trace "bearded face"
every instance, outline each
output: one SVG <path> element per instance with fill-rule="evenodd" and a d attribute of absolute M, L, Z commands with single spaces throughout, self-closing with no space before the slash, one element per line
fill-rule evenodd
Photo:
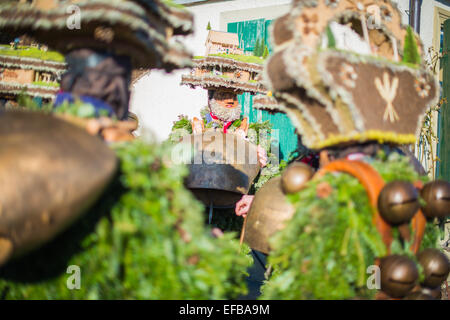
<path fill-rule="evenodd" d="M 222 121 L 227 122 L 234 121 L 240 118 L 241 110 L 240 106 L 237 99 L 237 94 L 230 92 L 219 91 L 215 91 L 212 97 L 209 101 L 210 112 Z"/>

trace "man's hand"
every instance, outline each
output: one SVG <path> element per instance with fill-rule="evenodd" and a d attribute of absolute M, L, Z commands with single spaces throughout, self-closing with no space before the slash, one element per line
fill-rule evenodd
<path fill-rule="evenodd" d="M 266 166 L 268 161 L 268 159 L 267 154 L 265 149 L 259 145 L 257 147 L 257 152 L 258 160 L 262 168 Z"/>
<path fill-rule="evenodd" d="M 235 208 L 235 212 L 237 216 L 241 216 L 245 218 L 246 217 L 249 210 L 254 199 L 254 196 L 244 195 L 241 200 L 237 203 Z"/>

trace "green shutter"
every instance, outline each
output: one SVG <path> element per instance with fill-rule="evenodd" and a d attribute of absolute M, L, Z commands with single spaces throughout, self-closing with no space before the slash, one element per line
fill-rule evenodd
<path fill-rule="evenodd" d="M 439 152 L 440 164 L 440 175 L 444 180 L 450 181 L 450 60 L 449 56 L 450 48 L 450 19 L 444 22 L 444 35 L 443 56 L 442 60 L 443 72 L 443 98 L 447 99 L 447 103 L 442 106 L 440 118 L 440 148 Z"/>
<path fill-rule="evenodd" d="M 239 97 L 239 101 L 242 107 L 243 114 L 248 117 L 251 123 L 270 120 L 273 129 L 279 130 L 279 137 L 280 159 L 284 160 L 288 160 L 290 155 L 296 150 L 298 141 L 295 129 L 287 115 L 280 113 L 270 113 L 266 111 L 261 111 L 253 109 L 253 95 L 246 93 Z M 272 52 L 269 36 L 269 27 L 273 20 L 258 19 L 256 20 L 237 22 L 228 24 L 227 29 L 228 32 L 236 33 L 239 35 L 240 43 L 240 47 L 246 51 L 244 52 L 253 52 L 257 39 L 265 39 L 265 44 L 269 47 L 269 51 Z"/>

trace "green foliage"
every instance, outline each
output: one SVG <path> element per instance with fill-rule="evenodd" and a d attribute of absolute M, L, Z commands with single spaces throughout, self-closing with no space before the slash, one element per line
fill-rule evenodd
<path fill-rule="evenodd" d="M 169 153 L 167 146 L 159 147 L 137 140 L 131 143 L 113 145 L 120 160 L 120 173 L 95 206 L 68 230 L 46 246 L 0 269 L 0 298 L 13 299 L 222 299 L 233 298 L 245 292 L 245 271 L 250 262 L 247 247 L 241 249 L 234 233 L 228 233 L 220 238 L 213 238 L 203 222 L 202 207 L 182 185 L 188 170 L 183 166 L 172 165 L 167 161 Z M 67 290 L 66 283 L 68 276 L 66 270 L 71 264 L 81 267 L 81 290 Z"/>
<path fill-rule="evenodd" d="M 409 63 L 415 65 L 420 65 L 421 63 L 421 57 L 419 52 L 417 43 L 416 38 L 414 32 L 410 26 L 408 26 L 407 33 L 405 37 L 404 46 L 404 52 L 402 61 L 405 63 Z"/>
<path fill-rule="evenodd" d="M 259 39 L 256 40 L 255 47 L 253 53 L 254 56 L 259 57 L 263 57 L 264 52 L 265 48 L 265 43 L 264 39 L 257 38 Z"/>
<path fill-rule="evenodd" d="M 336 41 L 334 35 L 329 26 L 327 26 L 326 33 L 328 41 L 328 48 L 336 48 Z"/>
<path fill-rule="evenodd" d="M 94 106 L 88 103 L 85 103 L 80 100 L 76 100 L 73 102 L 66 101 L 52 111 L 55 113 L 71 115 L 72 116 L 82 118 L 96 118 L 96 111 Z M 99 109 L 98 112 L 100 116 L 108 116 L 108 110 Z"/>
<path fill-rule="evenodd" d="M 31 111 L 50 113 L 63 114 L 70 115 L 75 117 L 84 118 L 96 118 L 96 112 L 94 106 L 88 103 L 85 103 L 80 100 L 76 100 L 72 103 L 66 101 L 55 109 L 51 102 L 46 104 L 40 105 L 34 100 L 30 97 L 24 94 L 18 95 L 18 102 L 19 108 Z M 98 112 L 100 116 L 108 117 L 108 111 L 104 110 L 99 110 Z"/>
<path fill-rule="evenodd" d="M 372 221 L 372 210 L 365 190 L 356 178 L 344 173 L 326 175 L 319 179 L 310 181 L 305 190 L 289 197 L 296 208 L 296 213 L 285 229 L 275 235 L 270 241 L 274 250 L 269 257 L 269 262 L 274 269 L 271 279 L 264 285 L 262 299 L 346 299 L 355 297 L 372 298 L 376 290 L 368 290 L 366 286 L 367 278 L 371 275 L 366 273 L 367 267 L 374 264 L 375 258 L 386 255 L 386 249 Z M 387 183 L 394 180 L 416 181 L 420 178 L 410 165 L 407 158 L 394 154 L 388 157 L 380 153 L 380 157 L 371 163 Z M 409 245 L 396 241 L 392 249 L 398 253 L 405 253 Z M 317 188 L 327 186 L 331 187 L 331 194 L 320 197 Z M 428 237 L 435 238 L 435 234 Z M 433 230 L 427 230 L 433 234 Z"/>
<path fill-rule="evenodd" d="M 34 99 L 29 96 L 27 96 L 24 91 L 22 94 L 18 95 L 17 101 L 19 109 L 23 109 L 31 111 L 50 113 L 52 111 L 53 107 L 51 103 L 41 105 L 37 103 Z"/>
<path fill-rule="evenodd" d="M 206 30 L 212 30 L 211 25 L 209 20 Z"/>
<path fill-rule="evenodd" d="M 174 121 L 174 123 L 169 136 L 169 141 L 173 143 L 179 142 L 182 137 L 187 135 L 192 134 L 192 126 L 191 122 L 188 117 L 188 116 L 183 115 L 179 115 L 177 121 Z"/>

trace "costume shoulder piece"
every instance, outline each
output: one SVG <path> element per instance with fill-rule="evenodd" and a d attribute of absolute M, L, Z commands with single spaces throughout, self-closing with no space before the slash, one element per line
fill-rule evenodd
<path fill-rule="evenodd" d="M 75 49 L 89 47 L 94 49 L 109 50 L 118 55 L 124 55 L 131 56 L 134 68 L 160 68 L 170 71 L 176 68 L 191 66 L 190 56 L 183 46 L 171 40 L 173 35 L 187 34 L 192 32 L 192 15 L 187 11 L 168 1 L 152 0 L 71 0 L 69 1 L 54 1 L 54 5 L 40 5 L 39 1 L 33 6 L 22 4 L 4 4 L 0 6 L 0 27 L 4 33 L 20 35 L 27 34 L 41 43 L 45 43 L 62 53 L 66 53 Z"/>
<path fill-rule="evenodd" d="M 275 47 L 275 54 L 267 61 L 263 75 L 265 83 L 279 101 L 285 104 L 287 112 L 303 137 L 303 141 L 309 148 L 316 149 L 348 143 L 371 141 L 405 144 L 414 143 L 421 126 L 423 116 L 427 108 L 437 101 L 438 85 L 434 76 L 427 70 L 423 62 L 423 50 L 418 36 L 409 28 L 402 26 L 400 12 L 390 0 L 300 0 L 294 2 L 290 13 L 280 18 L 274 23 L 272 31 Z"/>

